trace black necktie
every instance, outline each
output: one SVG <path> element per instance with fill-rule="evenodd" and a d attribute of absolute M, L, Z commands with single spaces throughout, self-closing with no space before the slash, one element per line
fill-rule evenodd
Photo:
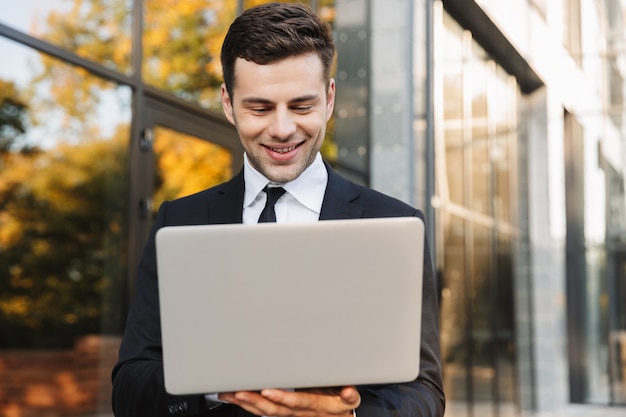
<path fill-rule="evenodd" d="M 267 186 L 263 189 L 267 195 L 267 198 L 265 206 L 260 216 L 258 221 L 259 223 L 268 222 L 276 222 L 276 216 L 274 207 L 277 201 L 286 191 L 286 190 L 281 187 L 271 187 Z"/>

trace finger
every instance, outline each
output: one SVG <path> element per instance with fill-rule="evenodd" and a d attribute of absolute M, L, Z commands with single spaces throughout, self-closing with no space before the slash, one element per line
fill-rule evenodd
<path fill-rule="evenodd" d="M 249 412 L 261 416 L 286 416 L 292 414 L 291 410 L 279 404 L 274 403 L 263 396 L 256 392 L 237 392 L 228 397 L 230 403 L 237 405 Z"/>
<path fill-rule="evenodd" d="M 354 386 L 346 386 L 341 389 L 340 394 L 341 398 L 346 405 L 352 409 L 356 409 L 360 405 L 361 399 L 358 389 Z"/>
<path fill-rule="evenodd" d="M 222 392 L 224 393 L 220 393 L 217 395 L 217 399 L 221 401 L 228 402 L 230 403 L 234 398 L 234 393 L 228 392 Z"/>
<path fill-rule="evenodd" d="M 342 414 L 352 410 L 358 406 L 360 402 L 360 395 L 355 387 L 346 387 L 345 394 L 341 394 L 344 389 L 318 389 L 293 392 L 273 389 L 268 389 L 261 391 L 261 395 L 274 403 L 282 405 L 294 411 L 300 411 L 304 413 Z"/>
<path fill-rule="evenodd" d="M 311 408 L 312 396 L 307 393 L 302 391 L 294 392 L 277 389 L 263 389 L 260 394 L 273 403 L 279 404 L 291 409 L 307 409 Z"/>

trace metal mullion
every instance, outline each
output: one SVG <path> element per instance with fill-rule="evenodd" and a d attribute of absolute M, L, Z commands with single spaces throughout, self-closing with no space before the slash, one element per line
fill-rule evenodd
<path fill-rule="evenodd" d="M 138 262 L 143 246 L 143 237 L 145 233 L 146 223 L 145 219 L 141 219 L 139 213 L 139 203 L 141 196 L 145 195 L 147 186 L 145 173 L 147 166 L 145 151 L 140 148 L 142 133 L 147 130 L 144 90 L 142 78 L 143 46 L 143 0 L 134 0 L 133 4 L 131 36 L 132 47 L 131 52 L 131 64 L 133 69 L 132 80 L 133 90 L 132 115 L 129 150 L 129 181 L 128 236 L 129 241 L 128 248 L 128 263 L 127 282 L 128 300 L 132 299 L 136 285 L 132 278 L 135 274 L 135 266 Z"/>
<path fill-rule="evenodd" d="M 92 73 L 100 77 L 119 84 L 133 86 L 133 79 L 119 72 L 105 67 L 95 62 L 80 56 L 72 52 L 40 39 L 14 29 L 4 24 L 0 23 L 0 35 L 19 43 L 72 65 L 83 68 Z"/>
<path fill-rule="evenodd" d="M 146 99 L 149 103 L 156 102 L 169 106 L 177 108 L 196 117 L 206 118 L 209 122 L 218 124 L 225 127 L 234 129 L 233 125 L 226 119 L 225 115 L 221 112 L 210 110 L 202 106 L 195 102 L 185 100 L 170 93 L 149 85 L 143 85 L 143 92 Z"/>
<path fill-rule="evenodd" d="M 470 417 L 474 416 L 474 404 L 475 400 L 473 364 L 475 363 L 475 351 L 473 342 L 474 328 L 474 320 L 473 315 L 475 300 L 472 295 L 475 282 L 474 272 L 475 256 L 473 237 L 473 224 L 467 218 L 464 222 L 464 242 L 466 255 L 464 259 L 465 279 L 466 308 L 467 320 L 466 338 L 468 351 L 466 366 L 467 382 L 468 413 Z M 470 89 L 472 84 L 469 75 L 468 63 L 471 58 L 471 44 L 472 40 L 471 33 L 465 29 L 462 36 L 462 112 L 463 126 L 462 130 L 463 164 L 463 205 L 467 208 L 471 207 L 472 189 L 472 178 L 471 173 L 472 169 L 472 118 Z"/>
<path fill-rule="evenodd" d="M 427 88 L 430 88 L 428 96 L 432 96 L 427 106 L 426 180 L 427 182 L 425 199 L 426 215 L 429 225 L 432 225 L 432 230 L 428 230 L 431 234 L 432 239 L 434 263 L 438 269 L 443 269 L 445 249 L 443 245 L 443 239 L 437 239 L 438 236 L 444 237 L 443 225 L 437 225 L 436 218 L 436 211 L 433 202 L 433 196 L 438 200 L 441 208 L 441 202 L 447 205 L 449 198 L 447 176 L 439 173 L 445 171 L 447 166 L 445 144 L 445 130 L 444 126 L 447 122 L 444 117 L 443 103 L 444 101 L 442 68 L 444 68 L 443 51 L 443 44 L 442 40 L 444 36 L 443 23 L 443 5 L 441 1 L 436 1 L 431 4 L 431 27 L 429 31 L 432 37 L 432 46 L 427 46 L 430 52 L 428 68 L 430 68 L 427 74 L 430 78 Z M 445 210 L 443 207 L 438 210 Z"/>
<path fill-rule="evenodd" d="M 441 3 L 436 7 L 433 1 L 425 0 L 426 14 L 426 63 L 425 108 L 426 127 L 425 162 L 425 191 L 424 206 L 425 216 L 427 220 L 426 228 L 431 244 L 431 256 L 434 264 L 438 267 L 437 262 L 437 252 L 438 248 L 436 226 L 436 213 L 431 200 L 436 196 L 435 141 L 435 111 L 434 107 L 435 99 L 435 73 L 434 69 L 435 61 L 435 44 L 436 40 L 434 22 L 435 24 L 435 13 L 437 13 L 439 29 L 442 26 L 441 21 Z"/>

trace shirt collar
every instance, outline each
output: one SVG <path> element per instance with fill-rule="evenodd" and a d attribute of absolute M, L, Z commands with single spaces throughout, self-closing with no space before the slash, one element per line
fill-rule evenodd
<path fill-rule="evenodd" d="M 320 213 L 328 179 L 328 174 L 325 167 L 320 153 L 317 153 L 313 163 L 298 177 L 294 180 L 287 183 L 274 185 L 281 186 L 300 203 L 316 213 Z M 252 204 L 258 195 L 270 181 L 262 174 L 255 169 L 250 163 L 246 154 L 244 152 L 244 172 L 245 190 L 243 207 L 247 207 Z"/>

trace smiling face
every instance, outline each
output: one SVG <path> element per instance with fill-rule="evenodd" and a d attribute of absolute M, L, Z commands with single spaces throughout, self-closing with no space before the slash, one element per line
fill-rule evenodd
<path fill-rule="evenodd" d="M 227 119 L 235 125 L 243 147 L 252 166 L 273 182 L 284 183 L 294 180 L 312 163 L 323 142 L 327 123 L 331 116 L 334 105 L 335 91 L 334 79 L 330 79 L 327 86 L 324 79 L 322 62 L 317 54 L 311 53 L 291 57 L 266 65 L 259 65 L 253 62 L 238 58 L 235 64 L 233 93 L 231 97 L 222 85 L 222 105 Z"/>

